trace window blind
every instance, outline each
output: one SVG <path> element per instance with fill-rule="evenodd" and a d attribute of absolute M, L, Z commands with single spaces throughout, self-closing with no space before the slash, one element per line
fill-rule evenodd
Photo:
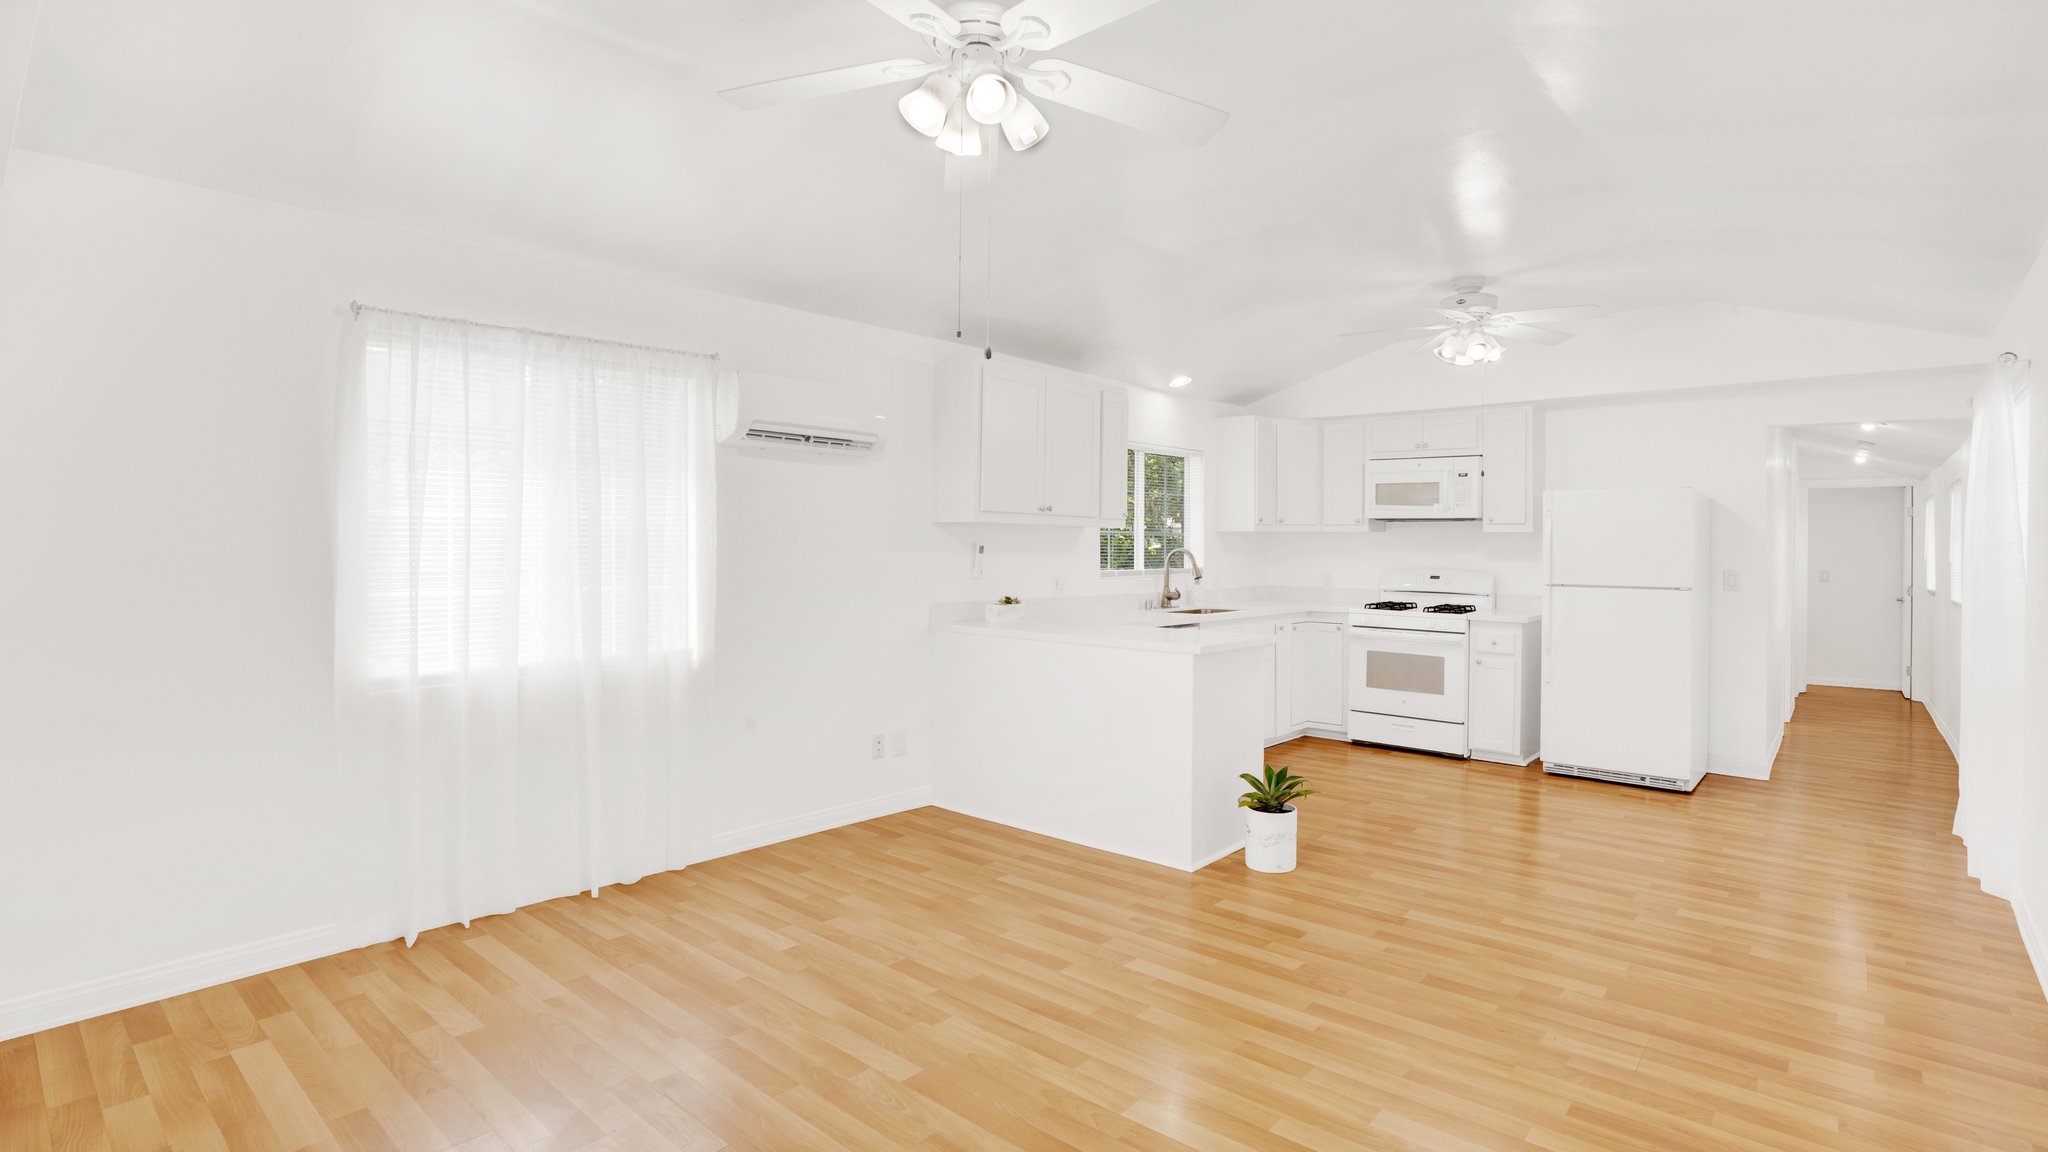
<path fill-rule="evenodd" d="M 1202 464 L 1201 455 L 1172 449 L 1132 446 L 1126 453 L 1126 515 L 1122 527 L 1102 529 L 1099 535 L 1099 566 L 1104 572 L 1161 570 L 1167 555 L 1177 548 L 1195 548 L 1203 537 L 1202 510 Z M 1177 569 L 1188 566 L 1185 557 L 1176 562 Z"/>

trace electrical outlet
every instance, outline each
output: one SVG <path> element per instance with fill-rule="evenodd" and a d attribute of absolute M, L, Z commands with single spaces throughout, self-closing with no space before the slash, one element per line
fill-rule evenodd
<path fill-rule="evenodd" d="M 1722 576 L 1723 589 L 1729 591 L 1739 591 L 1741 586 L 1740 574 L 1738 570 L 1730 569 L 1723 571 Z"/>
<path fill-rule="evenodd" d="M 885 755 L 885 734 L 877 733 L 871 737 L 871 759 L 882 759 Z"/>
<path fill-rule="evenodd" d="M 893 734 L 893 757 L 901 757 L 907 755 L 908 748 L 907 731 L 899 730 Z"/>
<path fill-rule="evenodd" d="M 1831 582 L 1831 570 L 1821 570 L 1819 573 L 1819 582 L 1825 584 Z"/>

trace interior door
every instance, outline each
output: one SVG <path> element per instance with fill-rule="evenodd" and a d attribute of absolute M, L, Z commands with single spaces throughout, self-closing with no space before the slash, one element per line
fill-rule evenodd
<path fill-rule="evenodd" d="M 981 431 L 981 507 L 983 511 L 1033 514 L 1042 512 L 1043 381 L 1035 375 L 993 365 L 984 371 Z"/>
<path fill-rule="evenodd" d="M 1100 394 L 1090 388 L 1054 380 L 1047 383 L 1044 393 L 1043 511 L 1050 515 L 1100 518 L 1103 469 L 1100 442 L 1102 426 Z"/>
<path fill-rule="evenodd" d="M 1366 431 L 1363 422 L 1351 421 L 1324 425 L 1322 431 L 1322 523 L 1326 525 L 1364 525 L 1364 472 L 1366 456 Z"/>
<path fill-rule="evenodd" d="M 1282 525 L 1317 525 L 1320 515 L 1320 455 L 1321 429 L 1316 423 L 1303 421 L 1283 421 L 1276 425 L 1276 522 Z"/>
<path fill-rule="evenodd" d="M 1918 515 L 1913 488 L 1906 486 L 1901 489 L 1903 496 L 1903 571 L 1898 584 L 1903 590 L 1899 599 L 1901 622 L 1901 692 L 1907 699 L 1914 698 L 1913 678 L 1914 670 L 1914 625 L 1916 573 L 1915 525 Z"/>

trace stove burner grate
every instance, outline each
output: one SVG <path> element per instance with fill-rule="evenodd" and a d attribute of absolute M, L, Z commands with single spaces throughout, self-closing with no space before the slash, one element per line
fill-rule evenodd
<path fill-rule="evenodd" d="M 1396 601 L 1380 601 L 1365 604 L 1364 608 L 1371 610 L 1394 611 L 1403 611 L 1414 610 L 1419 606 L 1416 602 Z"/>

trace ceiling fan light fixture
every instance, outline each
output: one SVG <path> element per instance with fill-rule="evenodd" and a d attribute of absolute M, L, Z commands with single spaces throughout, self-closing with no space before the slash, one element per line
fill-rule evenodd
<path fill-rule="evenodd" d="M 944 127 L 949 111 L 959 99 L 959 85 L 957 79 L 948 72 L 942 70 L 931 75 L 918 87 L 898 100 L 899 112 L 911 127 L 927 137 L 937 137 Z"/>
<path fill-rule="evenodd" d="M 1050 129 L 1049 123 L 1035 105 L 1018 93 L 1013 111 L 1002 120 L 1002 130 L 1012 149 L 1019 152 L 1025 151 L 1044 139 Z"/>
<path fill-rule="evenodd" d="M 943 126 L 937 137 L 936 144 L 943 150 L 958 157 L 974 157 L 982 154 L 982 127 L 965 116 L 961 104 L 956 102 L 947 112 Z"/>
<path fill-rule="evenodd" d="M 968 86 L 965 98 L 967 113 L 979 123 L 989 125 L 1001 124 L 1018 107 L 1019 95 L 1014 85 L 1000 71 L 990 70 L 975 76 Z"/>

